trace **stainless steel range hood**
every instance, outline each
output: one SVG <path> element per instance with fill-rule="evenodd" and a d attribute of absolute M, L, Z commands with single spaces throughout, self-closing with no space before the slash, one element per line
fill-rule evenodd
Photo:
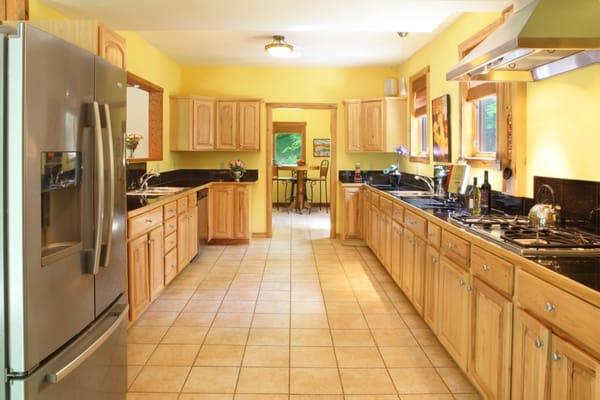
<path fill-rule="evenodd" d="M 534 0 L 515 12 L 497 29 L 456 65 L 446 76 L 447 80 L 476 81 L 535 81 L 545 79 L 555 75 L 600 62 L 600 0 Z"/>

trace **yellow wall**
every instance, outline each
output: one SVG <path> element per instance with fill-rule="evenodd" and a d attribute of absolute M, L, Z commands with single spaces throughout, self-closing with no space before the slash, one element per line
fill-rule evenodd
<path fill-rule="evenodd" d="M 533 176 L 548 176 L 575 179 L 600 180 L 600 170 L 597 158 L 600 145 L 597 117 L 600 106 L 600 66 L 594 66 L 542 81 L 527 84 L 527 164 L 526 168 L 527 184 L 527 196 L 533 196 Z M 448 82 L 445 78 L 446 72 L 452 68 L 458 60 L 458 45 L 497 18 L 500 14 L 466 14 L 399 67 L 399 75 L 407 78 L 427 65 L 430 65 L 430 100 L 444 94 L 451 94 L 451 108 L 452 160 L 456 162 L 459 152 L 459 87 L 457 82 Z M 419 164 L 405 161 L 402 168 L 408 172 L 432 175 L 432 164 Z M 501 188 L 501 171 L 490 171 L 491 185 L 495 188 Z M 472 174 L 482 179 L 483 169 L 473 169 Z"/>

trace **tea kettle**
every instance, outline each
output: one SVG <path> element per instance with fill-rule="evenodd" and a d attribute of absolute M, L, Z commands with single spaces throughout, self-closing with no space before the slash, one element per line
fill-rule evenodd
<path fill-rule="evenodd" d="M 552 200 L 552 204 L 540 203 L 535 204 L 529 211 L 528 217 L 530 224 L 534 227 L 543 229 L 556 225 L 561 218 L 561 213 L 560 206 L 556 206 L 556 200 L 554 191 L 550 185 L 542 184 L 538 190 L 534 199 L 539 199 L 540 194 L 544 189 L 550 193 Z"/>

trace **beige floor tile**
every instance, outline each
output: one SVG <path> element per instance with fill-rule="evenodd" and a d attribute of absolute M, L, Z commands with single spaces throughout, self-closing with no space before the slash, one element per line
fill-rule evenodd
<path fill-rule="evenodd" d="M 441 377 L 452 393 L 475 393 L 477 392 L 460 369 L 458 368 L 435 368 Z"/>
<path fill-rule="evenodd" d="M 253 314 L 249 313 L 237 313 L 219 312 L 216 316 L 213 323 L 212 327 L 242 327 L 247 328 L 251 326 Z"/>
<path fill-rule="evenodd" d="M 346 394 L 396 394 L 396 391 L 388 374 L 385 368 L 370 369 L 352 368 L 341 368 L 340 372 L 345 395 Z"/>
<path fill-rule="evenodd" d="M 290 314 L 254 314 L 251 326 L 258 328 L 289 328 L 290 324 Z"/>
<path fill-rule="evenodd" d="M 418 314 L 402 314 L 402 319 L 405 321 L 406 325 L 410 328 L 416 328 L 423 329 L 428 328 L 428 326 Z"/>
<path fill-rule="evenodd" d="M 332 346 L 332 342 L 331 335 L 329 329 L 297 329 L 291 328 L 291 346 Z"/>
<path fill-rule="evenodd" d="M 127 368 L 127 384 L 128 388 L 129 388 L 143 367 L 142 365 L 128 365 Z"/>
<path fill-rule="evenodd" d="M 448 393 L 448 389 L 434 368 L 390 368 L 388 370 L 390 374 L 398 392 L 401 396 L 404 394 L 439 394 Z"/>
<path fill-rule="evenodd" d="M 353 302 L 325 302 L 327 312 L 329 315 L 336 314 L 362 314 L 362 310 L 357 302 L 353 300 Z"/>
<path fill-rule="evenodd" d="M 400 315 L 388 314 L 368 314 L 364 317 L 366 317 L 367 323 L 371 329 L 386 329 L 403 328 L 407 328 L 406 324 L 405 324 Z"/>
<path fill-rule="evenodd" d="M 194 313 L 186 312 L 182 312 L 174 322 L 173 326 L 192 327 L 209 327 L 211 324 L 215 316 L 215 313 L 200 313 L 192 312 Z"/>
<path fill-rule="evenodd" d="M 291 314 L 291 328 L 312 329 L 328 329 L 329 327 L 327 316 L 323 314 Z"/>
<path fill-rule="evenodd" d="M 147 365 L 165 366 L 191 366 L 193 363 L 200 348 L 200 344 L 190 345 L 182 345 L 160 344 L 156 348 L 149 360 L 148 360 Z"/>
<path fill-rule="evenodd" d="M 384 302 L 363 302 L 359 304 L 365 314 L 391 314 L 393 315 L 397 314 L 397 310 L 392 303 Z"/>
<path fill-rule="evenodd" d="M 228 393 L 234 393 L 236 382 L 238 378 L 239 368 L 235 367 L 221 367 L 212 366 L 208 367 L 193 367 L 183 388 L 183 392 L 192 393 L 219 393 L 223 394 Z"/>
<path fill-rule="evenodd" d="M 213 300 L 190 300 L 184 308 L 182 312 L 195 312 L 208 313 L 212 312 L 213 313 L 217 311 L 220 307 L 221 301 Z"/>
<path fill-rule="evenodd" d="M 372 331 L 374 339 L 378 346 L 418 346 L 417 342 L 409 329 L 373 329 Z"/>
<path fill-rule="evenodd" d="M 242 345 L 246 343 L 249 329 L 247 328 L 222 328 L 212 327 L 208 332 L 206 336 L 205 343 L 208 344 L 221 344 L 238 345 Z"/>
<path fill-rule="evenodd" d="M 130 389 L 131 392 L 148 392 L 153 393 L 176 392 L 180 392 L 186 379 L 190 370 L 190 367 L 158 366 L 145 366 L 140 372 L 133 383 Z"/>
<path fill-rule="evenodd" d="M 127 332 L 127 342 L 130 343 L 146 344 L 159 343 L 164 335 L 165 335 L 169 327 L 139 326 L 132 326 Z"/>
<path fill-rule="evenodd" d="M 405 394 L 401 395 L 401 400 L 454 400 L 459 398 L 455 397 L 454 397 L 450 394 Z"/>
<path fill-rule="evenodd" d="M 201 348 L 194 363 L 197 366 L 240 366 L 244 352 L 244 345 L 212 345 L 204 344 Z"/>
<path fill-rule="evenodd" d="M 290 283 L 284 282 L 263 282 L 261 286 L 261 290 L 268 291 L 289 291 L 290 289 Z"/>
<path fill-rule="evenodd" d="M 341 329 L 335 330 L 331 330 L 333 342 L 336 347 L 339 346 L 362 347 L 367 346 L 376 346 L 372 336 L 370 331 L 368 329 L 358 330 L 353 330 Z"/>
<path fill-rule="evenodd" d="M 385 366 L 377 348 L 375 347 L 336 347 L 335 350 L 338 363 L 340 368 L 384 368 Z"/>
<path fill-rule="evenodd" d="M 292 347 L 290 351 L 290 367 L 337 367 L 336 359 L 333 347 Z"/>
<path fill-rule="evenodd" d="M 151 305 L 148 309 L 150 311 L 166 311 L 181 312 L 188 300 L 176 299 L 167 299 L 157 298 Z"/>
<path fill-rule="evenodd" d="M 248 340 L 248 345 L 259 345 L 282 346 L 289 346 L 290 340 L 289 329 L 268 328 L 251 328 Z"/>
<path fill-rule="evenodd" d="M 219 309 L 219 313 L 253 313 L 256 303 L 253 301 L 226 301 L 222 303 Z"/>
<path fill-rule="evenodd" d="M 345 400 L 399 400 L 399 397 L 396 395 L 378 395 L 374 394 L 376 395 L 349 395 L 345 396 Z"/>
<path fill-rule="evenodd" d="M 483 400 L 483 397 L 479 394 L 475 393 L 473 394 L 454 394 L 454 399 L 457 400 Z"/>
<path fill-rule="evenodd" d="M 233 394 L 205 394 L 191 393 L 189 394 L 183 393 L 179 396 L 178 400 L 234 400 Z"/>
<path fill-rule="evenodd" d="M 281 313 L 286 314 L 290 313 L 291 301 L 257 301 L 255 311 L 257 313 Z"/>
<path fill-rule="evenodd" d="M 166 311 L 146 311 L 139 319 L 136 324 L 138 326 L 171 326 L 177 318 L 179 314 L 178 312 Z"/>
<path fill-rule="evenodd" d="M 204 327 L 171 327 L 167 332 L 163 338 L 161 343 L 174 344 L 200 344 L 204 341 L 208 328 Z"/>
<path fill-rule="evenodd" d="M 323 302 L 319 301 L 291 301 L 291 314 L 325 314 L 325 306 Z"/>
<path fill-rule="evenodd" d="M 339 394 L 343 393 L 337 368 L 290 368 L 290 392 L 294 394 Z"/>
<path fill-rule="evenodd" d="M 288 395 L 286 394 L 236 394 L 234 398 L 236 400 L 288 400 Z"/>
<path fill-rule="evenodd" d="M 153 352 L 156 347 L 156 344 L 127 344 L 127 365 L 145 365 L 146 361 L 149 359 Z"/>
<path fill-rule="evenodd" d="M 245 367 L 288 367 L 290 364 L 290 349 L 286 346 L 254 346 L 248 345 L 246 348 L 242 365 Z"/>
<path fill-rule="evenodd" d="M 413 367 L 433 367 L 426 355 L 420 347 L 378 347 L 381 353 L 385 363 L 388 368 Z"/>
<path fill-rule="evenodd" d="M 440 343 L 432 331 L 428 328 L 425 329 L 419 328 L 415 329 L 410 329 L 413 335 L 421 346 L 433 346 L 440 345 Z"/>
<path fill-rule="evenodd" d="M 423 346 L 422 348 L 433 365 L 435 367 L 456 367 L 456 365 L 444 348 L 440 346 Z"/>
<path fill-rule="evenodd" d="M 128 393 L 125 400 L 178 400 L 178 393 Z"/>
<path fill-rule="evenodd" d="M 331 329 L 368 329 L 366 321 L 362 314 L 331 314 L 328 316 L 329 324 Z"/>
<path fill-rule="evenodd" d="M 291 292 L 288 290 L 260 290 L 258 300 L 259 302 L 276 301 L 290 301 L 291 297 Z"/>
<path fill-rule="evenodd" d="M 289 383 L 289 368 L 273 368 L 249 367 L 241 369 L 239 379 L 236 390 L 237 393 L 262 394 L 279 393 L 283 394 L 288 393 Z"/>

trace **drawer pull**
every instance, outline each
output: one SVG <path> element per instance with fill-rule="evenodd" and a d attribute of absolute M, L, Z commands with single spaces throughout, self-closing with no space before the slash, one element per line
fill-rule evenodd
<path fill-rule="evenodd" d="M 145 219 L 145 221 L 148 225 L 149 224 L 153 223 L 153 220 L 151 219 Z"/>
<path fill-rule="evenodd" d="M 434 255 L 431 259 L 433 264 L 436 264 L 438 260 L 437 259 Z"/>
<path fill-rule="evenodd" d="M 555 309 L 555 305 L 549 302 L 548 301 L 545 305 L 546 310 L 549 312 L 553 312 Z"/>
<path fill-rule="evenodd" d="M 489 272 L 491 269 L 491 267 L 485 264 L 482 265 L 482 270 L 485 272 Z"/>
<path fill-rule="evenodd" d="M 465 280 L 462 278 L 459 279 L 459 284 L 461 287 L 465 285 Z"/>
<path fill-rule="evenodd" d="M 455 246 L 452 242 L 448 242 L 447 246 L 449 250 L 450 249 L 451 250 L 455 248 Z"/>
<path fill-rule="evenodd" d="M 553 351 L 551 356 L 553 361 L 560 361 L 562 357 L 561 355 L 555 352 L 554 353 Z"/>
<path fill-rule="evenodd" d="M 473 287 L 470 285 L 467 286 L 467 291 L 469 292 L 473 292 Z"/>
<path fill-rule="evenodd" d="M 544 346 L 544 342 L 539 338 L 536 338 L 535 343 L 535 347 L 538 348 L 538 349 L 543 347 Z"/>

